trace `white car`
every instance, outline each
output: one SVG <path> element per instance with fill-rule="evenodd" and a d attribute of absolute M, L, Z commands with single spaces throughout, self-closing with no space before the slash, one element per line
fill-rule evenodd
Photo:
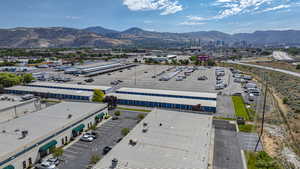
<path fill-rule="evenodd" d="M 95 139 L 94 138 L 88 135 L 83 135 L 80 139 L 82 141 L 87 142 L 91 142 Z"/>
<path fill-rule="evenodd" d="M 55 164 L 52 163 L 47 161 L 43 161 L 41 164 L 38 164 L 37 163 L 36 168 L 41 169 L 57 169 Z"/>

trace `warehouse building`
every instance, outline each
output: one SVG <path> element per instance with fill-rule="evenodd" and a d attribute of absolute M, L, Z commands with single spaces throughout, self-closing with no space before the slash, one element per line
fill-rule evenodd
<path fill-rule="evenodd" d="M 213 147 L 212 116 L 181 112 L 156 109 L 151 112 L 118 144 L 106 155 L 98 162 L 93 169 L 107 169 L 111 168 L 118 169 L 140 169 L 144 168 L 153 169 L 207 169 L 212 165 L 213 155 Z"/>
<path fill-rule="evenodd" d="M 2 131 L 0 134 L 0 168 L 9 169 L 25 169 L 37 162 L 44 157 L 48 155 L 53 148 L 62 146 L 73 140 L 76 136 L 96 123 L 107 113 L 107 107 L 103 104 L 71 102 L 64 102 L 49 107 L 40 111 L 26 115 L 16 119 L 14 119 L 4 123 L 0 123 L 0 130 Z"/>
<path fill-rule="evenodd" d="M 92 92 L 96 89 L 98 89 L 106 93 L 112 88 L 111 86 L 107 86 L 83 85 L 73 84 L 61 83 L 57 83 L 39 82 L 35 82 L 33 83 L 28 84 L 25 86 L 36 87 L 48 88 L 59 89 L 71 90 L 88 91 L 92 91 Z"/>
<path fill-rule="evenodd" d="M 13 86 L 15 87 L 6 88 L 3 90 L 7 93 L 12 94 L 23 95 L 28 94 L 32 94 L 39 97 L 46 98 L 64 99 L 67 100 L 75 100 L 90 101 L 93 95 L 93 92 L 89 91 L 74 91 L 66 89 L 60 89 L 41 87 L 21 86 Z"/>
<path fill-rule="evenodd" d="M 132 88 L 121 88 L 117 90 L 116 93 L 129 94 L 140 95 L 157 96 L 166 97 L 183 98 L 190 99 L 209 100 L 216 100 L 217 98 L 217 93 L 206 93 L 198 92 L 180 91 L 164 90 L 150 89 Z"/>
<path fill-rule="evenodd" d="M 109 94 L 117 97 L 117 102 L 118 104 L 129 105 L 139 106 L 152 107 L 165 108 L 169 109 L 186 110 L 202 112 L 216 112 L 216 101 L 214 100 L 209 100 L 189 99 L 184 98 L 166 97 L 155 96 L 143 95 L 125 94 L 121 93 L 111 93 L 113 94 Z"/>

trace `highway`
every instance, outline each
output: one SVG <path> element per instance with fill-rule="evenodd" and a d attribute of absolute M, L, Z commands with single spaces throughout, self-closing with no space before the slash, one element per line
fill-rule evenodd
<path fill-rule="evenodd" d="M 269 67 L 257 65 L 245 63 L 238 62 L 232 61 L 228 61 L 228 63 L 230 63 L 242 65 L 253 67 L 260 68 L 262 69 L 275 71 L 287 74 L 298 77 L 300 78 L 300 73 L 290 71 L 276 68 Z"/>

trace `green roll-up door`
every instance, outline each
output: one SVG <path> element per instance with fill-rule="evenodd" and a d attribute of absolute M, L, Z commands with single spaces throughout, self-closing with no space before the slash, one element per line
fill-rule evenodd
<path fill-rule="evenodd" d="M 105 114 L 103 113 L 96 115 L 95 118 L 96 120 L 101 119 L 103 118 Z"/>
<path fill-rule="evenodd" d="M 54 140 L 50 141 L 50 142 L 46 144 L 41 147 L 40 147 L 39 151 L 41 152 L 42 151 L 46 151 L 51 148 L 55 146 L 57 143 L 57 141 L 55 140 Z"/>
<path fill-rule="evenodd" d="M 7 166 L 2 169 L 15 169 L 14 166 L 10 165 Z"/>
<path fill-rule="evenodd" d="M 85 126 L 84 124 L 80 124 L 80 125 L 74 128 L 73 131 L 75 132 L 79 132 L 83 130 Z"/>

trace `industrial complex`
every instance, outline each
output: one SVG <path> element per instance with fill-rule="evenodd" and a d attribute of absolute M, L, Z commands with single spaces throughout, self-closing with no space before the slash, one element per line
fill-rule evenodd
<path fill-rule="evenodd" d="M 24 169 L 32 166 L 41 159 L 49 154 L 53 148 L 62 146 L 68 143 L 80 133 L 95 124 L 100 117 L 107 113 L 107 107 L 103 104 L 71 102 L 63 102 L 58 104 L 57 104 L 41 110 L 6 122 L 0 123 L 0 131 L 1 129 L 0 138 L 0 168 L 9 169 Z"/>

